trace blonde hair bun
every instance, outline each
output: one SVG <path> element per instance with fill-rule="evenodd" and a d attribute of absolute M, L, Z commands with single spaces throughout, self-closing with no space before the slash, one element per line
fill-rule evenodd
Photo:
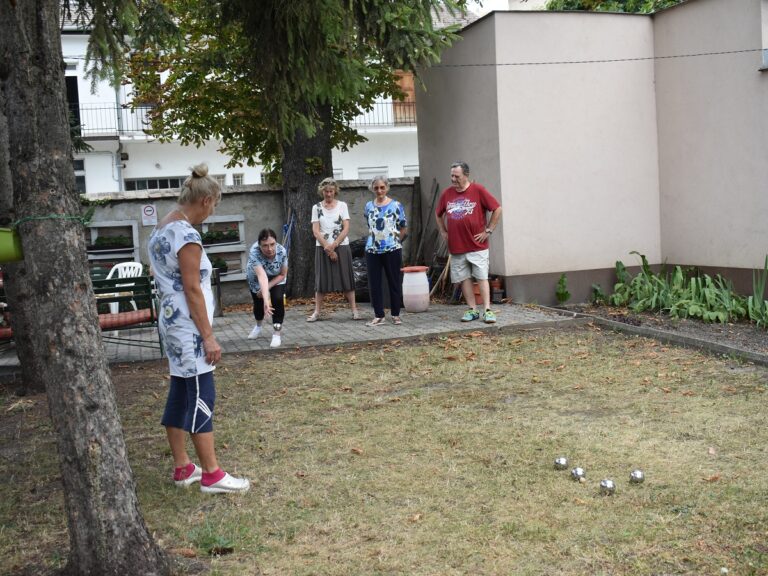
<path fill-rule="evenodd" d="M 200 164 L 196 165 L 191 168 L 192 175 L 195 177 L 202 178 L 206 177 L 208 173 L 208 166 L 204 162 Z"/>

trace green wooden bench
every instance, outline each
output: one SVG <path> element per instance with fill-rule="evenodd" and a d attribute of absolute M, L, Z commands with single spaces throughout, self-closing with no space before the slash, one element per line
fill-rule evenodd
<path fill-rule="evenodd" d="M 99 313 L 99 323 L 104 341 L 136 346 L 163 349 L 159 333 L 156 343 L 128 336 L 114 335 L 122 331 L 143 328 L 158 328 L 157 303 L 153 280 L 149 275 L 130 278 L 96 279 L 92 280 L 93 288 Z M 5 320 L 0 327 L 0 341 L 13 339 L 13 332 L 8 322 L 12 310 L 8 307 L 4 287 L 0 287 L 0 315 Z M 118 303 L 120 312 L 113 314 L 109 312 L 111 303 Z M 135 303 L 136 309 L 132 309 Z"/>

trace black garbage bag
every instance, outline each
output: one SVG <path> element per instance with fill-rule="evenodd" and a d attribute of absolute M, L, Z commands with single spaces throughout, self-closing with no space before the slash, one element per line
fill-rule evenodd
<path fill-rule="evenodd" d="M 355 283 L 355 297 L 357 302 L 369 302 L 370 298 L 366 258 L 363 251 L 362 257 L 353 257 L 352 264 Z"/>
<path fill-rule="evenodd" d="M 365 259 L 365 248 L 367 240 L 367 237 L 362 237 L 362 238 L 352 241 L 349 243 L 353 259 L 356 258 L 361 258 Z"/>

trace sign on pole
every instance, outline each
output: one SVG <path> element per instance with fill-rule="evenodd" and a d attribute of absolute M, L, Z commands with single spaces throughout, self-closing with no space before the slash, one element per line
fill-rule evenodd
<path fill-rule="evenodd" d="M 157 226 L 157 214 L 156 207 L 152 204 L 142 205 L 142 226 Z"/>

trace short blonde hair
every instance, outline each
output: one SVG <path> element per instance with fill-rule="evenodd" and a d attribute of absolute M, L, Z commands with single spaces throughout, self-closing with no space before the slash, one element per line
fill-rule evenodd
<path fill-rule="evenodd" d="M 191 168 L 191 174 L 182 185 L 178 200 L 178 204 L 190 204 L 208 198 L 212 198 L 218 203 L 221 197 L 222 192 L 221 187 L 217 181 L 208 175 L 208 165 L 201 163 Z"/>
<path fill-rule="evenodd" d="M 317 189 L 319 197 L 323 197 L 324 196 L 323 192 L 325 188 L 329 186 L 333 186 L 335 190 L 335 196 L 338 196 L 339 191 L 339 187 L 336 181 L 331 177 L 324 178 L 319 184 Z"/>

